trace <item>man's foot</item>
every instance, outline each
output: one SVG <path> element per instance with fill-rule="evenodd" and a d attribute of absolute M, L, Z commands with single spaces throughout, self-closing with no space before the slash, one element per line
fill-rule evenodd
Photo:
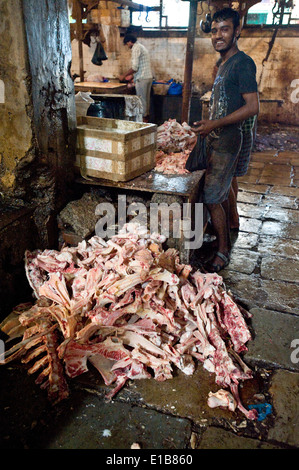
<path fill-rule="evenodd" d="M 217 251 L 214 258 L 212 263 L 208 263 L 205 267 L 208 272 L 213 273 L 213 272 L 217 273 L 223 269 L 229 264 L 230 260 L 229 253 L 225 254 L 218 251 Z"/>

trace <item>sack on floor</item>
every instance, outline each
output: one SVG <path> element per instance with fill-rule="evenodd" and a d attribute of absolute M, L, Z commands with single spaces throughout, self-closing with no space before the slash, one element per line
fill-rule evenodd
<path fill-rule="evenodd" d="M 203 138 L 199 135 L 197 139 L 196 145 L 195 145 L 188 158 L 185 167 L 186 169 L 191 172 L 199 170 L 203 170 L 207 168 L 207 160 L 206 143 L 205 138 Z"/>

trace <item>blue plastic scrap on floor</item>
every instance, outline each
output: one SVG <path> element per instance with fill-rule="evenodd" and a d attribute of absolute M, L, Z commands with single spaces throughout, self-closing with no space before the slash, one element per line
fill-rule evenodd
<path fill-rule="evenodd" d="M 265 404 L 259 404 L 249 405 L 248 408 L 251 409 L 256 409 L 258 413 L 258 421 L 261 421 L 265 419 L 267 415 L 268 415 L 272 413 L 272 405 L 268 403 L 263 403 Z"/>

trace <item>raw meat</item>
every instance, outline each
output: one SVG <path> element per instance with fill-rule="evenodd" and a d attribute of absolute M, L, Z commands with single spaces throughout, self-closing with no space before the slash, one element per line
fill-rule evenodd
<path fill-rule="evenodd" d="M 217 393 L 209 392 L 209 394 L 208 403 L 209 407 L 213 408 L 217 407 L 221 407 L 225 408 L 226 407 L 231 411 L 235 411 L 237 404 L 237 403 L 232 394 L 226 390 L 221 389 L 216 392 Z"/>
<path fill-rule="evenodd" d="M 38 372 L 38 375 L 35 381 L 41 388 L 47 390 L 49 400 L 55 404 L 68 397 L 69 395 L 68 385 L 64 373 L 63 366 L 58 357 L 59 337 L 59 333 L 51 318 L 47 311 L 48 308 L 36 305 L 23 312 L 18 311 L 19 315 L 18 321 L 21 326 L 26 327 L 22 341 L 11 348 L 6 354 L 5 363 L 8 363 L 19 358 L 25 364 L 31 365 L 27 373 L 34 374 Z M 7 331 L 8 336 L 11 333 Z"/>
<path fill-rule="evenodd" d="M 190 152 L 189 150 L 185 150 L 181 152 L 176 152 L 166 153 L 159 149 L 156 153 L 156 162 L 155 171 L 165 174 L 189 174 L 189 171 L 185 167 Z"/>
<path fill-rule="evenodd" d="M 188 174 L 189 172 L 185 168 L 185 164 L 192 149 L 196 142 L 196 136 L 191 129 L 191 127 L 185 122 L 181 125 L 174 119 L 170 119 L 157 128 L 157 142 L 156 163 L 155 170 L 165 174 Z"/>
<path fill-rule="evenodd" d="M 157 128 L 157 148 L 166 152 L 179 152 L 189 148 L 196 140 L 196 136 L 189 125 L 185 121 L 182 125 L 177 122 L 176 119 L 170 119 Z"/>
<path fill-rule="evenodd" d="M 111 398 L 125 385 L 126 381 L 153 377 L 159 382 L 173 377 L 173 368 L 178 368 L 187 375 L 192 375 L 198 361 L 210 372 L 215 374 L 215 382 L 222 390 L 209 396 L 208 403 L 212 406 L 224 405 L 233 411 L 236 407 L 249 419 L 257 419 L 254 410 L 249 411 L 242 405 L 238 392 L 239 382 L 252 378 L 252 372 L 238 354 L 246 351 L 246 344 L 251 338 L 244 315 L 225 288 L 222 277 L 217 274 L 203 273 L 179 262 L 179 254 L 175 249 L 163 250 L 161 245 L 166 239 L 158 234 L 151 234 L 143 227 L 133 223 L 125 225 L 112 239 L 105 241 L 96 236 L 73 247 L 64 247 L 61 251 L 49 250 L 26 253 L 25 269 L 36 300 L 34 304 L 23 304 L 17 307 L 0 326 L 10 339 L 18 342 L 7 351 L 4 363 L 19 359 L 30 366 L 28 373 L 39 373 L 37 383 L 48 390 L 49 398 L 56 402 L 68 396 L 67 380 L 87 372 L 90 364 L 98 370 L 107 386 L 112 387 L 106 397 Z"/>

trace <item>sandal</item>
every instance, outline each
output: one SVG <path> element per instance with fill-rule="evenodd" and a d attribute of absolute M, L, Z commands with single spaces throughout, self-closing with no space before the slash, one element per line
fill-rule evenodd
<path fill-rule="evenodd" d="M 217 273 L 223 269 L 229 264 L 230 260 L 229 254 L 225 255 L 222 253 L 218 251 L 217 253 L 216 251 L 215 257 L 217 256 L 223 260 L 224 262 L 224 264 L 223 265 L 210 263 L 206 266 L 206 268 L 210 273 L 213 272 Z"/>

